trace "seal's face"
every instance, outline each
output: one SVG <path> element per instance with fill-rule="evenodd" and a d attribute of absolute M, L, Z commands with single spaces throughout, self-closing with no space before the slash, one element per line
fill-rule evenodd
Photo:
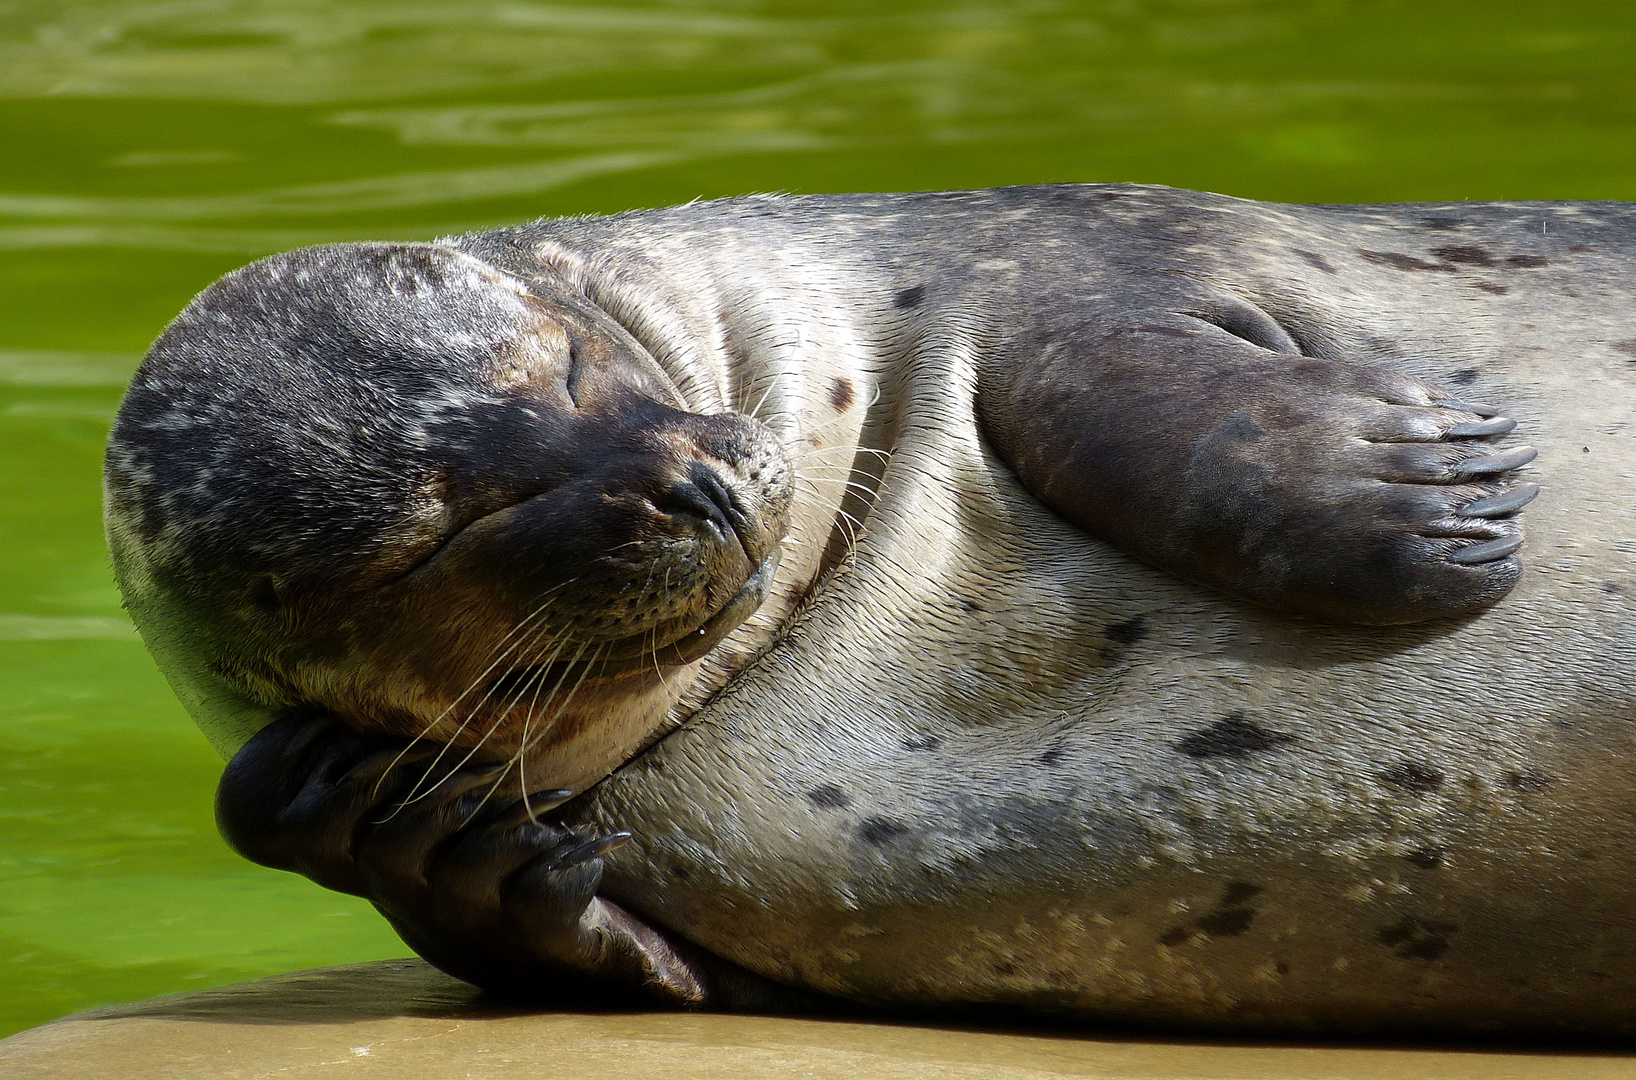
<path fill-rule="evenodd" d="M 509 754 L 529 743 L 531 759 L 586 739 L 612 750 L 655 724 L 677 697 L 676 676 L 754 611 L 768 591 L 787 521 L 792 486 L 786 455 L 766 427 L 744 415 L 691 413 L 664 372 L 616 324 L 578 297 L 531 288 L 459 252 L 432 246 L 384 245 L 313 249 L 255 263 L 211 287 L 162 335 L 138 374 L 118 420 L 108 455 L 108 523 L 118 573 L 137 624 L 176 684 L 184 699 L 199 713 L 213 696 L 270 708 L 321 707 L 365 728 L 428 736 Z"/>

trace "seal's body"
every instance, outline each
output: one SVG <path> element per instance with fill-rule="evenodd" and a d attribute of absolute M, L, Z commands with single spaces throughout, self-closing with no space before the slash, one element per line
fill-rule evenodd
<path fill-rule="evenodd" d="M 777 471 L 758 435 L 684 433 L 730 467 L 728 486 L 767 521 L 726 581 L 764 605 L 702 654 L 654 655 L 654 682 L 617 739 L 573 736 L 542 767 L 553 786 L 591 789 L 558 810 L 555 828 L 634 833 L 629 845 L 580 847 L 484 871 L 560 901 L 560 877 L 606 856 L 574 945 L 537 945 L 541 972 L 581 971 L 732 1005 L 694 946 L 775 983 L 886 1007 L 995 1003 L 1070 1016 L 1229 1029 L 1627 1030 L 1636 926 L 1623 912 L 1636 864 L 1628 839 L 1632 649 L 1629 549 L 1636 488 L 1628 418 L 1636 401 L 1636 210 L 1620 205 L 1271 206 L 1159 189 L 1069 187 L 929 195 L 754 199 L 497 231 L 444 245 L 504 278 L 566 290 L 630 334 L 683 414 L 754 413 L 781 445 L 789 480 L 750 480 Z M 111 535 L 139 624 L 207 728 L 232 667 L 185 643 L 201 636 L 163 610 L 165 541 L 135 535 L 140 414 L 130 415 L 110 451 Z M 418 948 L 458 973 L 486 970 L 460 954 L 518 949 L 514 914 L 452 930 L 447 901 L 409 900 L 396 878 L 369 871 L 341 885 L 374 897 Z M 280 816 L 239 793 L 295 758 L 240 756 L 224 783 L 224 829 L 247 851 L 326 879 L 318 839 L 262 845 Z M 239 682 L 217 741 L 232 749 L 260 722 L 317 704 L 344 715 L 345 694 L 291 661 L 289 681 Z M 1451 394 L 1500 402 L 1540 451 L 1526 571 L 1518 580 L 1516 514 L 1534 487 L 1500 480 L 1530 453 L 1487 443 L 1511 426 Z M 323 671 L 375 655 L 351 645 L 308 664 Z M 417 716 L 436 736 L 471 745 L 469 733 Z M 441 817 L 415 827 L 432 839 L 460 826 Z M 406 860 L 402 824 L 382 863 Z M 787 532 L 782 564 L 761 558 Z"/>

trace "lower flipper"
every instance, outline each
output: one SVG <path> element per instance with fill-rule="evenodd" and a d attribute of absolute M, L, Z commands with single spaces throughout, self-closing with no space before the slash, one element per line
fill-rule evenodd
<path fill-rule="evenodd" d="M 978 403 L 987 433 L 1030 490 L 1071 521 L 1155 565 L 1289 614 L 1347 623 L 1394 624 L 1464 614 L 1494 603 L 1517 582 L 1522 534 L 1514 517 L 1539 491 L 1509 476 L 1536 456 L 1531 448 L 1492 445 L 1517 426 L 1490 407 L 1461 401 L 1412 376 L 1386 368 L 1279 351 L 1288 334 L 1227 329 L 1248 319 L 1235 307 L 1236 321 L 1170 312 L 1124 326 L 1044 325 L 1037 336 L 1014 340 L 984 375 Z"/>
<path fill-rule="evenodd" d="M 369 898 L 415 951 L 449 974 L 507 995 L 562 1002 L 650 1000 L 677 1006 L 752 1011 L 813 1011 L 822 1001 L 748 972 L 596 895 L 605 857 L 630 839 L 628 832 L 589 837 L 539 819 L 571 796 L 569 791 L 507 792 L 503 766 L 454 766 L 436 746 L 360 736 L 326 716 L 281 719 L 255 735 L 229 763 L 218 790 L 217 820 L 228 843 L 254 862 L 302 873 L 325 886 Z"/>

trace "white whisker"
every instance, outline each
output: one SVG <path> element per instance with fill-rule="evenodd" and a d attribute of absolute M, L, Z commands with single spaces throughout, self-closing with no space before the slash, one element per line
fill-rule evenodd
<path fill-rule="evenodd" d="M 376 785 L 375 794 L 391 771 L 415 745 L 431 733 L 460 703 L 477 686 L 483 684 L 488 675 L 526 640 L 525 629 L 549 608 L 557 592 L 578 580 L 577 576 L 544 592 L 539 604 L 493 646 L 492 652 L 498 649 L 513 637 L 523 633 L 466 686 L 442 711 L 405 745 L 383 772 Z M 446 740 L 429 768 L 433 770 L 451 744 Z M 418 782 L 410 794 L 414 794 L 420 789 Z M 455 734 L 455 738 L 464 728 L 464 722 Z"/>

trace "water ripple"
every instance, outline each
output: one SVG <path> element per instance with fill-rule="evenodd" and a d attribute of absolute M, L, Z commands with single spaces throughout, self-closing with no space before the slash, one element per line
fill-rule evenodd
<path fill-rule="evenodd" d="M 0 216 L 148 222 L 328 215 L 424 207 L 526 195 L 570 184 L 595 176 L 675 163 L 679 156 L 662 152 L 625 152 L 491 167 L 401 174 L 215 196 L 171 197 L 94 197 L 0 194 Z"/>

